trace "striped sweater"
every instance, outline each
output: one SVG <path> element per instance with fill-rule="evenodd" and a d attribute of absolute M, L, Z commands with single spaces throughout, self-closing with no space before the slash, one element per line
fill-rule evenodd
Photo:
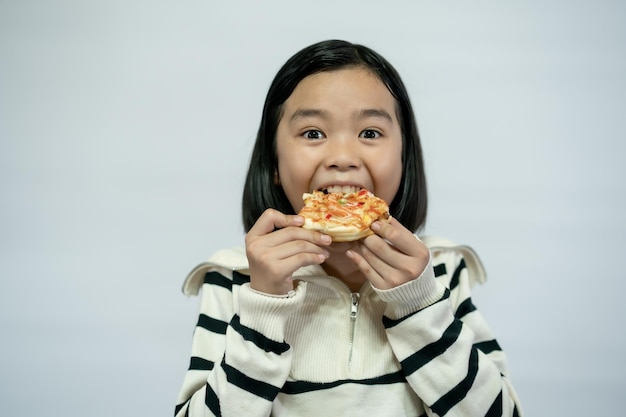
<path fill-rule="evenodd" d="M 191 359 L 175 409 L 175 416 L 378 416 L 520 416 L 521 411 L 517 397 L 508 377 L 505 355 L 470 298 L 470 289 L 474 283 L 483 283 L 485 275 L 481 262 L 470 247 L 453 245 L 441 239 L 422 238 L 431 250 L 430 264 L 418 279 L 390 290 L 378 290 L 367 283 L 355 294 L 340 280 L 327 276 L 319 265 L 303 268 L 295 274 L 296 289 L 286 296 L 270 296 L 250 289 L 244 249 L 222 250 L 195 268 L 186 279 L 183 291 L 188 294 L 202 293 L 199 318 L 193 336 Z"/>

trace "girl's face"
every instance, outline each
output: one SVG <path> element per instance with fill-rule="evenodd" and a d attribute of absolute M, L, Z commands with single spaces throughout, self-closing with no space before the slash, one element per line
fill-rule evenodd
<path fill-rule="evenodd" d="M 396 114 L 396 101 L 384 84 L 368 70 L 360 67 L 350 68 L 314 74 L 303 79 L 283 105 L 283 114 L 279 122 L 276 137 L 279 180 L 295 212 L 303 207 L 302 193 L 335 186 L 350 186 L 368 189 L 388 203 L 392 201 L 399 187 L 402 175 L 402 133 Z"/>

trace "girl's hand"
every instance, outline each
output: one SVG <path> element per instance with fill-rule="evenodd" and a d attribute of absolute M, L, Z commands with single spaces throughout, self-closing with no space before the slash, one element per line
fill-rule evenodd
<path fill-rule="evenodd" d="M 324 247 L 331 243 L 330 236 L 301 228 L 304 222 L 302 216 L 287 215 L 273 209 L 267 209 L 258 219 L 245 237 L 246 252 L 249 263 L 251 286 L 254 290 L 269 294 L 283 295 L 294 289 L 292 275 L 300 267 L 322 263 L 328 258 L 329 253 Z"/>
<path fill-rule="evenodd" d="M 360 242 L 356 251 L 348 251 L 347 255 L 355 262 L 360 270 L 375 288 L 382 289 L 390 289 L 418 278 L 423 272 L 429 261 L 429 249 L 408 230 L 392 217 L 388 223 L 377 221 L 372 224 L 372 230 L 377 234 L 368 236 Z"/>

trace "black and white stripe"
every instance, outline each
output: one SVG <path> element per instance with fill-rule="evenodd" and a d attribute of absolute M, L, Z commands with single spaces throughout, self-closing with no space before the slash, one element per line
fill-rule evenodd
<path fill-rule="evenodd" d="M 424 406 L 440 416 L 451 415 L 520 416 L 515 394 L 506 377 L 504 356 L 501 347 L 493 337 L 471 298 L 467 263 L 457 252 L 442 252 L 442 256 L 434 260 L 432 282 L 438 282 L 441 296 L 434 303 L 414 311 L 406 310 L 401 317 L 394 313 L 378 318 L 393 349 L 392 360 L 397 359 L 393 370 L 385 365 L 374 377 L 348 377 L 292 380 L 288 378 L 291 356 L 295 356 L 287 342 L 273 328 L 260 326 L 250 315 L 261 300 L 256 299 L 241 317 L 233 307 L 239 295 L 250 297 L 250 292 L 243 285 L 249 282 L 249 276 L 221 267 L 204 275 L 203 301 L 194 336 L 194 344 L 185 389 L 175 410 L 179 417 L 193 415 L 226 415 L 240 404 L 256 412 L 273 413 L 272 404 L 278 397 L 279 410 L 298 415 L 299 407 L 305 407 L 308 413 L 317 407 L 326 410 L 342 409 L 343 398 L 349 398 L 356 392 L 383 416 L 390 413 L 382 406 L 390 399 L 413 397 L 420 403 L 413 408 L 414 415 L 426 417 Z M 275 373 L 276 365 L 285 366 L 286 374 Z M 299 319 L 303 325 L 312 326 L 307 319 Z M 320 334 L 320 341 L 333 335 Z M 277 337 L 266 337 L 265 330 Z M 217 350 L 229 346 L 228 352 Z"/>

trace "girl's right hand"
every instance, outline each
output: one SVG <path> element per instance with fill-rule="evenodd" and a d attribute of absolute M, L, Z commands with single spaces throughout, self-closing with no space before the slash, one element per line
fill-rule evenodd
<path fill-rule="evenodd" d="M 329 252 L 323 247 L 331 244 L 330 236 L 301 228 L 304 222 L 303 217 L 295 215 L 287 215 L 273 209 L 267 209 L 259 218 L 247 234 L 245 240 L 247 257 L 249 262 L 250 284 L 254 290 L 268 294 L 283 295 L 294 289 L 292 275 L 300 267 L 322 263 L 328 258 Z"/>

